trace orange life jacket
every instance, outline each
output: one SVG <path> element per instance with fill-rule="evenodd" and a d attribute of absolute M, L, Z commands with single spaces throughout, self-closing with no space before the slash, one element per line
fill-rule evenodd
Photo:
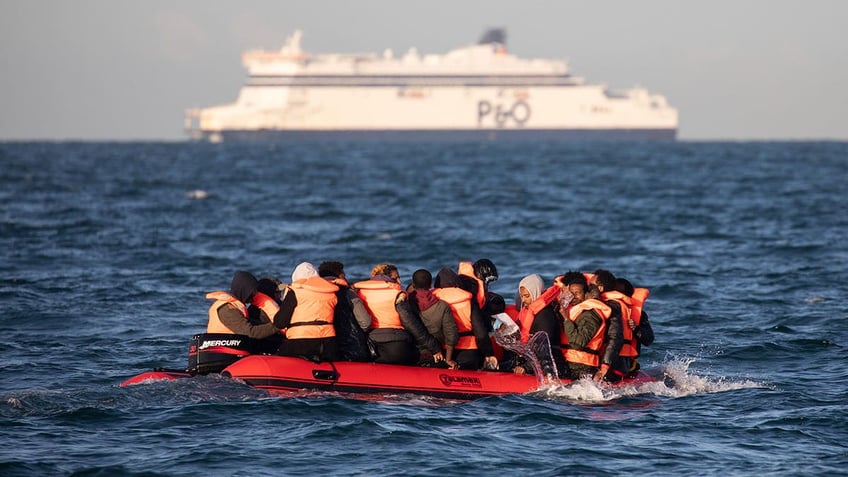
<path fill-rule="evenodd" d="M 256 292 L 252 300 L 252 304 L 262 310 L 272 322 L 280 308 L 278 304 L 274 300 L 274 299 L 265 294 L 260 292 Z"/>
<path fill-rule="evenodd" d="M 398 283 L 379 280 L 367 280 L 358 282 L 354 285 L 360 298 L 363 302 L 372 318 L 371 325 L 371 329 L 386 328 L 403 329 L 401 321 L 395 305 L 398 294 L 402 293 L 401 287 Z"/>
<path fill-rule="evenodd" d="M 208 318 L 207 333 L 217 333 L 234 334 L 234 332 L 220 321 L 218 314 L 218 309 L 228 304 L 233 306 L 240 311 L 243 316 L 247 319 L 248 315 L 247 307 L 239 300 L 230 294 L 223 291 L 207 292 L 206 299 L 216 300 L 210 307 L 208 311 Z"/>
<path fill-rule="evenodd" d="M 568 308 L 568 319 L 572 321 L 576 321 L 580 314 L 590 309 L 600 317 L 602 322 L 599 328 L 587 344 L 582 349 L 572 348 L 565 338 L 562 344 L 565 360 L 569 362 L 582 364 L 594 367 L 598 367 L 600 363 L 600 356 L 604 343 L 604 337 L 607 325 L 607 321 L 611 314 L 611 308 L 599 300 L 589 299 Z"/>
<path fill-rule="evenodd" d="M 637 357 L 633 333 L 628 324 L 628 321 L 631 317 L 631 308 L 633 303 L 633 299 L 618 291 L 610 291 L 602 293 L 601 298 L 605 301 L 613 300 L 620 304 L 621 312 L 623 344 L 618 356 L 633 358 Z"/>
<path fill-rule="evenodd" d="M 339 290 L 337 286 L 322 278 L 315 276 L 299 280 L 291 284 L 291 289 L 295 294 L 297 302 L 292 315 L 291 322 L 286 332 L 286 338 L 293 339 L 329 338 L 335 336 L 335 330 L 333 324 L 334 312 L 338 299 L 335 293 Z"/>
<path fill-rule="evenodd" d="M 471 315 L 471 307 L 472 293 L 457 287 L 448 287 L 444 288 L 437 288 L 432 290 L 432 294 L 449 305 L 456 323 L 459 334 L 459 339 L 454 349 L 477 349 L 477 344 L 472 330 Z"/>
<path fill-rule="evenodd" d="M 477 292 L 476 299 L 481 310 L 485 307 L 486 301 L 486 293 L 483 281 L 475 276 L 472 262 L 465 261 L 459 262 L 458 269 L 458 275 L 461 275 L 469 277 L 473 279 L 477 282 Z"/>
<path fill-rule="evenodd" d="M 635 288 L 629 304 L 630 312 L 629 316 L 635 323 L 637 327 L 640 325 L 643 305 L 649 294 L 649 290 L 645 288 Z M 625 357 L 634 358 L 638 358 L 638 339 L 625 320 L 623 324 L 623 343 L 619 355 Z"/>
<path fill-rule="evenodd" d="M 529 333 L 536 315 L 543 309 L 558 298 L 562 290 L 559 286 L 555 285 L 545 290 L 538 298 L 525 307 L 521 308 L 518 314 L 517 323 L 519 325 L 522 342 L 527 343 L 529 339 Z"/>

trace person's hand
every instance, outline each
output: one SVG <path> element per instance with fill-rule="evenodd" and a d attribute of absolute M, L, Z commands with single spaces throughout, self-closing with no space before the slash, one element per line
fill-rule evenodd
<path fill-rule="evenodd" d="M 483 369 L 490 370 L 497 370 L 499 366 L 498 367 L 498 362 L 496 357 L 494 356 L 488 356 L 484 358 Z"/>
<path fill-rule="evenodd" d="M 516 374 L 521 375 L 525 374 L 526 371 L 525 370 L 522 366 L 517 366 L 513 368 L 513 373 Z"/>
<path fill-rule="evenodd" d="M 594 374 L 593 379 L 594 381 L 599 382 L 603 381 L 603 380 L 607 373 L 609 369 L 608 365 L 605 364 L 600 367 L 600 369 Z"/>
<path fill-rule="evenodd" d="M 459 367 L 458 363 L 456 361 L 452 360 L 446 360 L 446 362 L 448 365 L 449 369 L 458 369 Z"/>
<path fill-rule="evenodd" d="M 635 321 L 631 318 L 628 318 L 627 323 L 629 327 L 631 330 L 635 330 L 636 329 L 636 325 Z"/>
<path fill-rule="evenodd" d="M 444 356 L 442 352 L 438 352 L 438 353 L 433 354 L 433 359 L 435 363 L 438 363 L 444 361 Z"/>

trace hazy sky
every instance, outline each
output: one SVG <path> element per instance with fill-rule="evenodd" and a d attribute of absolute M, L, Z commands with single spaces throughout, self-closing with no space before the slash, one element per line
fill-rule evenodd
<path fill-rule="evenodd" d="M 475 43 L 486 27 L 507 27 L 509 50 L 522 57 L 567 59 L 574 74 L 618 89 L 638 85 L 663 94 L 680 112 L 679 139 L 848 139 L 848 1 L 720 0 L 701 2 L 674 0 L 620 1 L 454 0 L 306 1 L 116 0 L 0 0 L 0 139 L 183 139 L 183 109 L 233 102 L 245 77 L 239 54 L 249 48 L 277 49 L 294 29 L 303 29 L 303 49 L 313 52 L 382 52 L 386 47 L 401 53 L 414 46 L 422 53 L 442 53 L 454 47 Z"/>

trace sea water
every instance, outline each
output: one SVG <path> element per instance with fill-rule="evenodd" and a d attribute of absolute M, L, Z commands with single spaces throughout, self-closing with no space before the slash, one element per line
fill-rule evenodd
<path fill-rule="evenodd" d="M 0 143 L 0 475 L 171 476 L 208 475 L 832 475 L 848 473 L 848 377 L 845 346 L 848 341 L 848 209 L 846 202 L 848 144 L 835 142 L 515 143 L 313 142 L 289 144 L 90 143 Z M 564 271 L 606 269 L 652 291 L 646 305 L 657 341 L 643 350 L 642 367 L 659 379 L 654 383 L 611 389 L 588 382 L 543 388 L 533 393 L 459 402 L 416 396 L 381 395 L 367 400 L 313 391 L 280 398 L 217 375 L 120 387 L 122 380 L 155 367 L 184 368 L 189 337 L 205 329 L 209 291 L 226 289 L 235 270 L 287 280 L 300 261 L 342 260 L 351 282 L 365 277 L 376 262 L 397 263 L 405 285 L 418 267 L 433 271 L 477 258 L 493 259 L 501 275 L 492 288 L 512 302 L 520 278 L 537 272 L 548 281 Z"/>

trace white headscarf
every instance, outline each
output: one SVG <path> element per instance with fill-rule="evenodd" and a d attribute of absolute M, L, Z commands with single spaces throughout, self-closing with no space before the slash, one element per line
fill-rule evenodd
<path fill-rule="evenodd" d="M 536 274 L 532 274 L 525 277 L 520 281 L 518 289 L 516 293 L 515 303 L 519 310 L 523 308 L 523 305 L 520 294 L 520 288 L 523 287 L 527 290 L 531 297 L 531 302 L 536 300 L 544 290 L 544 281 L 540 275 Z"/>
<path fill-rule="evenodd" d="M 299 280 L 309 278 L 314 276 L 318 276 L 318 272 L 314 265 L 309 262 L 302 262 L 295 268 L 292 274 L 292 283 L 293 283 Z"/>

